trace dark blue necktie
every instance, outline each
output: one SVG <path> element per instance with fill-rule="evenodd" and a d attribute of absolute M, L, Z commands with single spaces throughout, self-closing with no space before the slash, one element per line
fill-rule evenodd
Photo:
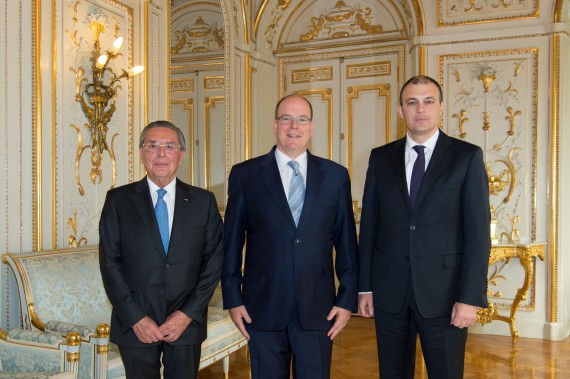
<path fill-rule="evenodd" d="M 414 207 L 421 183 L 423 177 L 425 172 L 425 157 L 424 152 L 425 146 L 417 145 L 412 148 L 417 152 L 418 155 L 415 162 L 413 166 L 410 183 L 410 201 L 412 208 Z"/>
<path fill-rule="evenodd" d="M 289 205 L 296 225 L 298 225 L 298 223 L 303 206 L 305 194 L 305 186 L 303 177 L 299 170 L 299 163 L 295 161 L 289 161 L 288 164 L 293 170 L 293 174 L 292 178 L 290 182 L 288 200 Z"/>
<path fill-rule="evenodd" d="M 155 208 L 155 212 L 157 220 L 160 233 L 166 255 L 168 253 L 169 239 L 169 226 L 168 209 L 165 201 L 163 198 L 167 191 L 162 188 L 157 191 L 158 195 L 158 199 Z"/>

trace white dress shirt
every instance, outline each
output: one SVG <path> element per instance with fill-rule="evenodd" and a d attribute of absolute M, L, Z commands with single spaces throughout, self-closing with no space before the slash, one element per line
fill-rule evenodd
<path fill-rule="evenodd" d="M 417 158 L 418 154 L 413 148 L 414 146 L 419 145 L 409 137 L 408 133 L 406 136 L 405 159 L 406 178 L 408 190 L 408 194 L 410 190 L 410 185 L 411 177 L 413 166 Z M 425 147 L 424 151 L 425 159 L 425 170 L 427 170 L 428 165 L 434 150 L 439 134 L 439 128 L 430 138 L 420 145 Z"/>
<path fill-rule="evenodd" d="M 284 190 L 288 201 L 289 192 L 289 188 L 290 182 L 293 176 L 293 169 L 287 163 L 293 159 L 288 157 L 276 147 L 275 151 L 275 155 L 277 164 L 280 174 Z M 299 170 L 302 175 L 306 189 L 307 171 L 307 167 L 308 155 L 306 151 L 300 155 L 294 160 L 299 163 Z"/>

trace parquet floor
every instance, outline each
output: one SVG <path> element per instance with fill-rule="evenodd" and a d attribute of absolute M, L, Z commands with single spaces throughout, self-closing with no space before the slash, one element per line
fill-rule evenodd
<path fill-rule="evenodd" d="M 469 334 L 467 345 L 465 368 L 465 379 L 563 379 L 570 378 L 570 338 L 560 342 L 556 342 L 537 339 L 519 338 L 514 342 L 510 337 Z M 371 379 L 378 378 L 377 359 L 373 320 L 356 317 L 352 317 L 347 327 L 334 341 L 331 379 Z M 229 379 L 249 379 L 249 370 L 245 348 L 231 355 Z M 220 379 L 224 378 L 221 361 L 199 372 L 199 379 Z M 428 379 L 419 350 L 416 362 L 416 379 Z"/>

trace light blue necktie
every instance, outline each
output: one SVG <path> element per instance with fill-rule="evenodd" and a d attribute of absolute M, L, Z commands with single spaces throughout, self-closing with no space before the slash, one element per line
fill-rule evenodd
<path fill-rule="evenodd" d="M 288 164 L 293 170 L 293 175 L 290 182 L 289 191 L 288 202 L 296 225 L 297 225 L 300 217 L 303 206 L 305 194 L 305 186 L 303 177 L 299 170 L 299 163 L 295 161 L 289 161 Z"/>
<path fill-rule="evenodd" d="M 157 220 L 160 233 L 166 255 L 168 253 L 169 239 L 169 224 L 168 211 L 167 204 L 163 198 L 167 191 L 162 188 L 157 190 L 158 195 L 158 199 L 155 208 L 155 212 Z"/>

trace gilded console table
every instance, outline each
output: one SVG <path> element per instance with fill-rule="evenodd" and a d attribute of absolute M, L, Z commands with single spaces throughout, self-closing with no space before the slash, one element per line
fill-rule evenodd
<path fill-rule="evenodd" d="M 519 244 L 510 244 L 506 245 L 493 245 L 491 251 L 489 261 L 489 266 L 501 261 L 508 261 L 512 258 L 518 258 L 524 270 L 524 280 L 522 285 L 517 291 L 517 293 L 512 303 L 509 317 L 500 315 L 494 304 L 490 300 L 488 308 L 479 309 L 477 317 L 479 323 L 484 324 L 489 323 L 494 320 L 499 320 L 508 323 L 510 327 L 511 334 L 515 339 L 519 334 L 515 325 L 516 314 L 520 301 L 526 299 L 527 292 L 534 274 L 534 258 L 537 257 L 544 261 L 544 248 L 545 244 L 531 244 L 527 245 Z M 489 281 L 495 280 L 492 277 Z"/>

